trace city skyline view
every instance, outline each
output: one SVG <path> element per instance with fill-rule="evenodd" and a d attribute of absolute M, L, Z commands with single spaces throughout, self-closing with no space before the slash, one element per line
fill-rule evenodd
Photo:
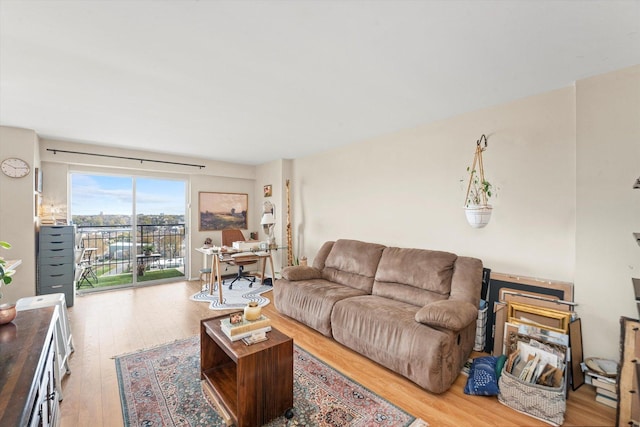
<path fill-rule="evenodd" d="M 98 175 L 79 173 L 72 173 L 71 178 L 71 215 L 133 215 L 133 185 L 135 179 L 136 214 L 155 215 L 163 214 L 170 215 L 184 215 L 186 207 L 186 182 L 181 180 L 172 180 L 151 178 L 111 175 Z"/>

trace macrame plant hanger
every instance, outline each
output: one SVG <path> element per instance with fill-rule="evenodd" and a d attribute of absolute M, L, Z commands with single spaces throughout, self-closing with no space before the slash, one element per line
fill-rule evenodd
<path fill-rule="evenodd" d="M 474 178 L 474 174 L 480 175 L 479 176 L 481 186 L 485 181 L 484 170 L 482 156 L 483 151 L 487 149 L 487 137 L 483 134 L 476 144 L 475 154 L 472 165 L 470 171 L 470 175 L 465 201 L 465 206 L 467 206 L 472 183 Z M 485 192 L 481 190 L 482 200 L 483 206 L 488 204 L 487 196 Z M 478 172 L 476 172 L 476 165 L 478 165 Z M 482 142 L 484 139 L 484 147 L 482 147 Z"/>

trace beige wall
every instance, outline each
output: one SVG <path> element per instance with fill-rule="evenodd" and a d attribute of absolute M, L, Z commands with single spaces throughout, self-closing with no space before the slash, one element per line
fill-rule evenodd
<path fill-rule="evenodd" d="M 296 228 L 304 234 L 305 245 L 295 250 L 311 257 L 325 240 L 346 237 L 394 245 L 444 250 L 481 258 L 494 271 L 561 280 L 573 279 L 575 172 L 575 148 L 574 89 L 566 88 L 497 107 L 472 113 L 294 161 L 294 171 Z M 463 211 L 466 170 L 473 160 L 476 142 L 484 132 L 488 138 L 488 148 L 484 154 L 485 177 L 499 188 L 497 198 L 492 199 L 494 210 L 490 225 L 483 229 L 472 229 L 467 223 Z"/>
<path fill-rule="evenodd" d="M 581 82 L 576 87 L 569 87 L 322 153 L 294 160 L 294 227 L 303 243 L 295 248 L 296 255 L 313 256 L 324 241 L 342 238 L 350 238 L 392 245 L 451 251 L 463 255 L 479 257 L 493 271 L 554 280 L 575 282 L 575 293 L 582 319 L 586 355 L 618 358 L 618 321 L 620 314 L 637 317 L 631 295 L 630 270 L 637 270 L 640 250 L 630 237 L 631 230 L 640 231 L 638 210 L 640 190 L 630 191 L 631 184 L 640 173 L 638 150 L 640 146 L 637 128 L 640 118 L 637 96 L 639 81 L 637 68 Z M 467 225 L 462 209 L 465 190 L 460 182 L 473 158 L 475 143 L 483 133 L 487 134 L 489 147 L 484 156 L 486 177 L 499 188 L 490 225 L 483 229 L 473 229 Z M 582 225 L 576 230 L 576 208 L 588 210 L 578 215 Z M 612 240 L 618 243 L 607 245 L 608 255 L 603 257 L 602 243 Z M 580 172 L 576 171 L 576 152 L 579 159 Z M 612 275 L 622 276 L 615 283 L 611 282 Z M 594 196 L 604 186 L 605 192 Z M 579 132 L 576 136 L 576 113 Z"/>
<path fill-rule="evenodd" d="M 632 232 L 640 232 L 640 190 L 631 188 L 640 174 L 640 66 L 630 68 L 577 82 L 577 200 L 576 204 L 577 218 L 575 277 L 576 298 L 581 303 L 579 310 L 583 318 L 583 328 L 586 332 L 585 347 L 586 354 L 618 358 L 619 316 L 638 318 L 631 277 L 640 278 L 640 247 L 632 236 Z"/>
<path fill-rule="evenodd" d="M 31 130 L 8 127 L 0 127 L 0 161 L 10 157 L 16 157 L 25 160 L 30 166 L 31 170 L 28 176 L 21 178 L 9 178 L 0 172 L 0 240 L 7 241 L 12 244 L 12 248 L 8 250 L 1 250 L 0 255 L 7 259 L 21 259 L 22 263 L 18 268 L 13 278 L 13 283 L 0 289 L 3 295 L 1 303 L 14 303 L 18 298 L 35 295 L 36 264 L 35 259 L 36 250 L 35 233 L 35 188 L 34 173 L 36 167 L 40 167 L 38 149 L 38 137 L 35 132 Z"/>

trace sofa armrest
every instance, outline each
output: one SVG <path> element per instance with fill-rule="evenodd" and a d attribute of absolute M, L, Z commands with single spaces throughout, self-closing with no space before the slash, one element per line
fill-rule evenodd
<path fill-rule="evenodd" d="M 282 271 L 282 277 L 287 280 L 292 281 L 298 281 L 305 280 L 318 279 L 322 278 L 322 272 L 314 267 L 308 266 L 287 266 Z"/>
<path fill-rule="evenodd" d="M 452 300 L 443 300 L 431 303 L 423 307 L 416 313 L 415 318 L 416 321 L 427 325 L 444 328 L 449 330 L 458 331 L 464 328 L 477 319 L 478 313 L 478 309 L 470 303 Z"/>

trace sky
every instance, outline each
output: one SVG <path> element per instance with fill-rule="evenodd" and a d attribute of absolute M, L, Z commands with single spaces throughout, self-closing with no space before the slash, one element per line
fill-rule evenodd
<path fill-rule="evenodd" d="M 133 185 L 133 178 L 129 176 L 96 175 L 73 173 L 71 177 L 71 215 L 97 215 L 102 214 L 127 215 L 132 215 Z M 184 215 L 186 203 L 186 181 L 135 177 L 137 202 L 136 214 L 171 214 Z"/>

